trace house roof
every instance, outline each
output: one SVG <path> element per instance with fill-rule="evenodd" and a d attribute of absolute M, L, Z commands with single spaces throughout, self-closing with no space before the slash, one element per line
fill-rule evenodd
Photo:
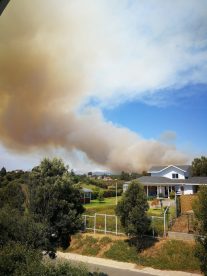
<path fill-rule="evenodd" d="M 191 166 L 189 165 L 170 165 L 166 166 L 152 166 L 148 172 L 150 173 L 151 172 L 158 172 L 162 171 L 167 168 L 172 167 L 178 168 L 179 169 L 183 171 L 187 171 L 189 170 Z"/>
<path fill-rule="evenodd" d="M 146 185 L 157 185 L 155 184 L 164 185 L 175 185 L 180 184 L 193 185 L 191 184 L 198 185 L 207 184 L 207 177 L 191 177 L 187 179 L 172 179 L 164 177 L 156 176 L 143 176 L 137 179 L 141 184 Z"/>
<path fill-rule="evenodd" d="M 86 188 L 82 188 L 82 191 L 85 193 L 91 192 L 92 194 L 92 190 Z"/>

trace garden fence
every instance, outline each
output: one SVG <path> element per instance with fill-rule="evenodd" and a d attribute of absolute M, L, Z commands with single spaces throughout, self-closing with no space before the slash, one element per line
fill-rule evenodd
<path fill-rule="evenodd" d="M 83 215 L 84 226 L 84 230 L 87 231 L 93 231 L 94 233 L 101 232 L 105 234 L 109 233 L 111 234 L 120 235 L 124 235 L 124 230 L 122 226 L 121 225 L 119 216 L 113 215 L 97 213 L 96 213 L 93 215 Z M 168 224 L 165 216 L 151 216 L 151 228 L 148 234 L 149 236 L 156 237 L 161 237 L 166 235 L 167 230 L 167 226 Z"/>

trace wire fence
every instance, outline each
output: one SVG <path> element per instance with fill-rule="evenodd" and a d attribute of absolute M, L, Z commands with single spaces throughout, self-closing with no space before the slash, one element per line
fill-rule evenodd
<path fill-rule="evenodd" d="M 121 224 L 119 216 L 113 215 L 97 213 L 96 213 L 93 215 L 83 215 L 84 227 L 84 231 L 93 231 L 94 233 L 101 232 L 105 234 L 109 234 L 107 233 L 118 235 L 125 235 L 124 230 Z M 168 223 L 166 217 L 164 216 L 151 216 L 151 226 L 148 235 L 154 237 L 161 237 L 166 236 Z"/>

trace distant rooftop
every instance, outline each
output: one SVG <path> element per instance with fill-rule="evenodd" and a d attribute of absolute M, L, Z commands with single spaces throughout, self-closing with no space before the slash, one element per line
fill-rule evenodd
<path fill-rule="evenodd" d="M 184 171 L 188 171 L 189 170 L 191 166 L 189 165 L 169 165 L 165 166 L 152 166 L 148 172 L 150 173 L 151 172 L 158 172 L 163 170 L 167 168 L 172 166 L 175 167 L 176 167 Z"/>
<path fill-rule="evenodd" d="M 154 184 L 158 184 L 163 185 L 161 184 L 168 185 L 185 184 L 191 184 L 198 185 L 207 184 L 207 177 L 191 177 L 187 179 L 171 179 L 166 177 L 156 176 L 143 176 L 137 179 L 141 184 L 146 185 Z"/>

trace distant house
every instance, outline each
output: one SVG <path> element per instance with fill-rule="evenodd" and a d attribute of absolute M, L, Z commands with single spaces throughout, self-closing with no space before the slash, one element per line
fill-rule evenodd
<path fill-rule="evenodd" d="M 81 191 L 82 196 L 81 199 L 81 203 L 86 204 L 86 203 L 90 203 L 91 200 L 92 190 L 86 188 L 82 188 Z"/>
<path fill-rule="evenodd" d="M 171 190 L 173 191 L 178 195 L 182 195 L 193 194 L 197 192 L 199 185 L 207 185 L 207 177 L 191 177 L 191 165 L 169 165 L 167 166 L 154 166 L 147 172 L 151 175 L 147 176 L 143 176 L 137 179 L 144 187 L 147 195 L 148 196 L 164 197 L 169 198 Z"/>
<path fill-rule="evenodd" d="M 168 166 L 153 166 L 148 172 L 151 176 L 143 176 L 138 179 L 145 187 L 147 195 L 156 195 L 158 198 L 161 194 L 164 197 L 169 197 L 171 191 L 175 191 L 176 195 L 187 194 L 193 194 L 197 192 L 198 186 L 203 184 L 207 184 L 207 177 L 191 177 L 191 165 L 170 165 Z"/>

